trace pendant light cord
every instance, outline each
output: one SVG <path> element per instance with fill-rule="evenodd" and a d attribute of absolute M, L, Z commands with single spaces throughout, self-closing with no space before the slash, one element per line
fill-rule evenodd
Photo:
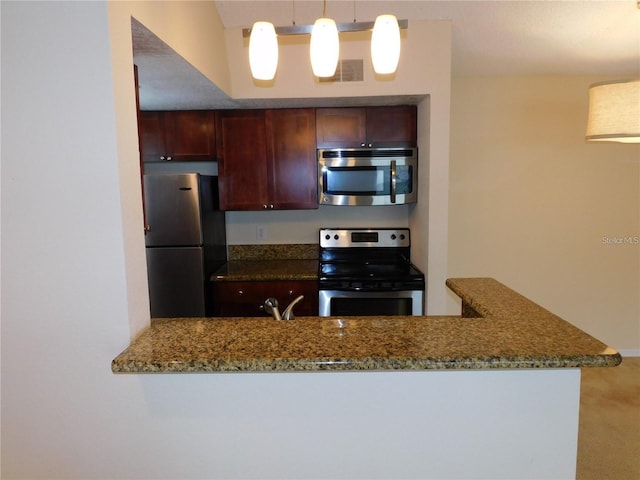
<path fill-rule="evenodd" d="M 325 18 L 326 18 L 326 0 L 323 0 L 323 10 L 322 17 Z"/>

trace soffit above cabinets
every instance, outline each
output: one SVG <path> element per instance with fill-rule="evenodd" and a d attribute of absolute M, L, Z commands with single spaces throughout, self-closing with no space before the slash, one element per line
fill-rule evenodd
<path fill-rule="evenodd" d="M 391 12 L 409 21 L 409 30 L 412 20 L 452 20 L 452 76 L 589 75 L 632 77 L 640 76 L 640 12 L 636 0 L 570 1 L 553 0 L 547 1 L 391 1 L 333 0 L 327 4 L 327 14 L 341 22 L 352 22 L 355 15 L 359 21 L 372 20 L 378 13 Z M 147 110 L 253 108 L 319 106 L 341 106 L 371 104 L 416 104 L 422 99 L 409 97 L 308 99 L 235 100 L 230 98 L 144 26 L 132 19 L 134 61 L 139 67 L 141 108 Z M 269 20 L 279 25 L 291 25 L 294 6 L 296 24 L 311 23 L 322 11 L 322 2 L 318 0 L 300 1 L 283 0 L 279 1 L 215 1 L 216 7 L 226 28 L 248 27 L 256 20 Z"/>
<path fill-rule="evenodd" d="M 134 62 L 138 67 L 140 104 L 142 110 L 230 109 L 249 108 L 290 108 L 413 104 L 417 104 L 424 97 L 419 95 L 409 95 L 380 97 L 316 98 L 254 99 L 239 100 L 231 98 L 209 80 L 146 27 L 132 18 L 132 27 Z"/>

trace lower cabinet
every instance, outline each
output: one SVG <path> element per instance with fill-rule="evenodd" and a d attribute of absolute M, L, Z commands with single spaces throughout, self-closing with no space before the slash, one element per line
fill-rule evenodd
<path fill-rule="evenodd" d="M 314 280 L 304 280 L 302 281 L 245 281 L 241 282 L 233 281 L 227 282 L 223 281 L 213 282 L 213 289 L 214 305 L 213 312 L 214 316 L 228 317 L 233 316 L 243 317 L 272 316 L 264 311 L 264 303 L 267 298 L 274 296 L 278 301 L 281 314 L 289 303 L 301 294 L 305 298 L 294 306 L 293 311 L 295 316 L 318 316 L 318 283 Z"/>

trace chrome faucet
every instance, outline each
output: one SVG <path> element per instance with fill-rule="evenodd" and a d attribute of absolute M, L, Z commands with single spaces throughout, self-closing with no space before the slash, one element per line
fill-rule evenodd
<path fill-rule="evenodd" d="M 278 307 L 278 302 L 276 298 L 270 297 L 265 300 L 264 305 L 264 310 L 268 313 L 272 315 L 274 319 L 279 321 L 282 320 Z"/>
<path fill-rule="evenodd" d="M 295 317 L 293 311 L 293 307 L 305 297 L 301 295 L 296 298 L 286 307 L 284 311 L 281 316 L 278 306 L 278 302 L 276 298 L 272 297 L 267 298 L 264 303 L 264 309 L 267 313 L 271 314 L 274 319 L 279 321 L 282 320 L 293 320 Z"/>
<path fill-rule="evenodd" d="M 293 320 L 295 317 L 293 311 L 293 309 L 294 305 L 301 301 L 304 297 L 303 295 L 300 295 L 291 302 L 290 303 L 285 309 L 282 315 L 282 319 L 287 320 Z"/>

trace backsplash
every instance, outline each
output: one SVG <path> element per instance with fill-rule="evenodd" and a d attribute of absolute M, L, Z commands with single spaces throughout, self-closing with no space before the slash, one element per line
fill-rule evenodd
<path fill-rule="evenodd" d="M 315 260 L 319 257 L 317 244 L 252 244 L 248 245 L 228 245 L 228 250 L 229 260 L 265 260 L 276 259 L 280 260 L 289 259 L 305 259 Z"/>

